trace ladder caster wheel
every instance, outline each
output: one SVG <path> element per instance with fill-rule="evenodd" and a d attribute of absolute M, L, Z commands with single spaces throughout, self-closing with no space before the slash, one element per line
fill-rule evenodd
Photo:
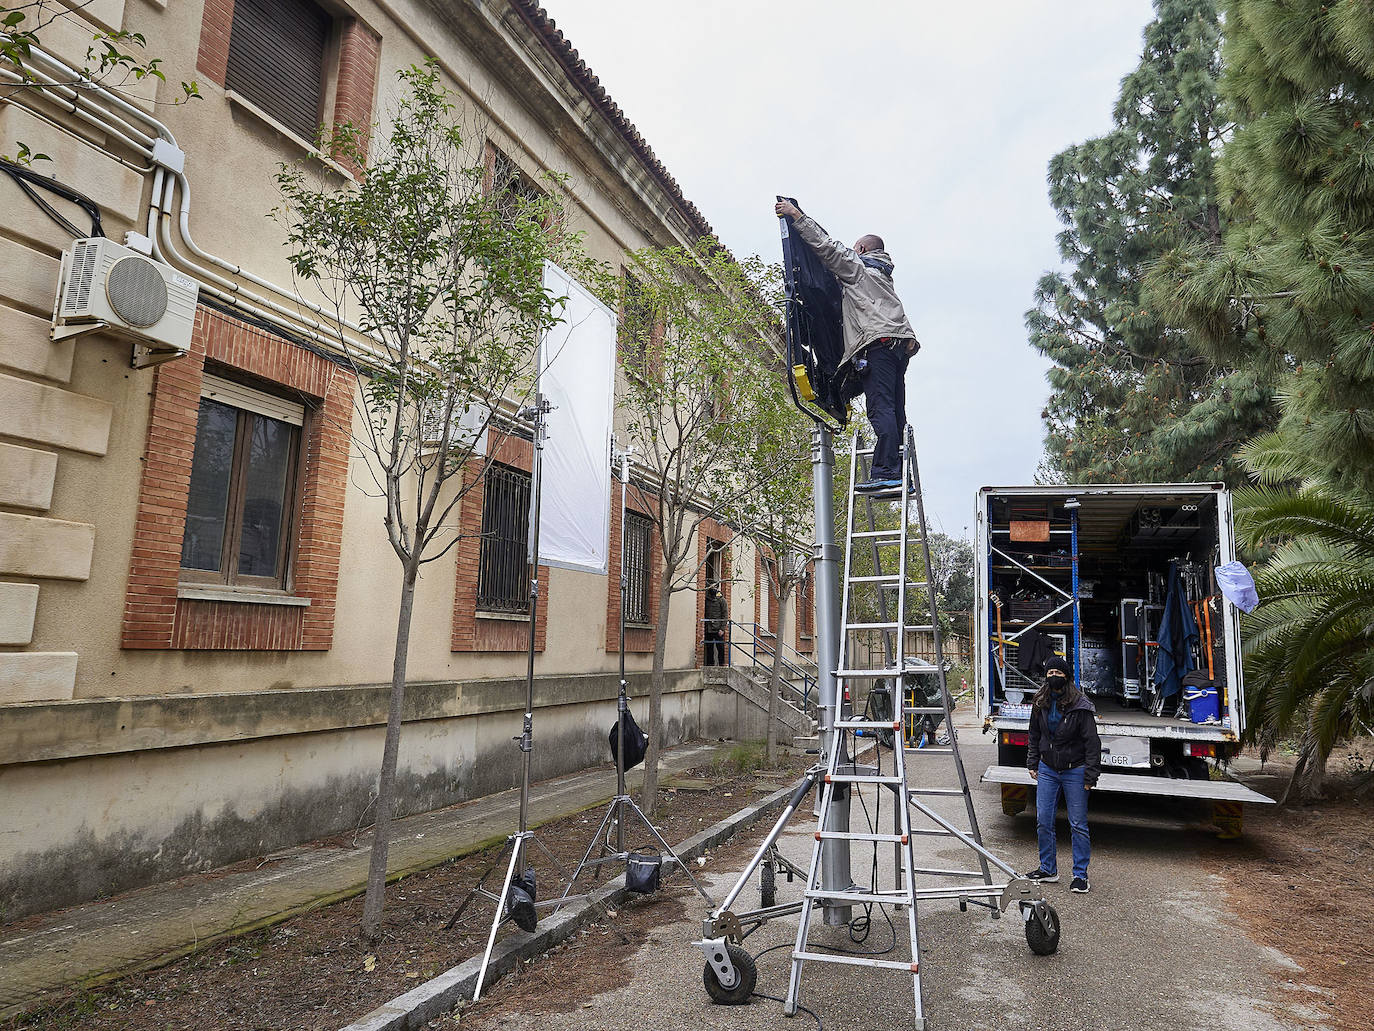
<path fill-rule="evenodd" d="M 1056 952 L 1060 941 L 1060 923 L 1056 910 L 1046 902 L 1034 907 L 1025 923 L 1025 935 L 1030 948 L 1036 955 L 1047 956 Z"/>
<path fill-rule="evenodd" d="M 776 905 L 776 870 L 771 862 L 766 862 L 760 865 L 760 904 L 762 908 L 768 908 Z"/>
<path fill-rule="evenodd" d="M 705 988 L 713 1003 L 723 1005 L 742 1005 L 747 1004 L 754 991 L 757 980 L 757 971 L 753 957 L 744 948 L 734 945 L 727 945 L 726 948 L 729 959 L 737 974 L 737 983 L 732 987 L 727 989 L 720 984 L 716 972 L 711 963 L 707 962 L 704 967 L 703 980 Z"/>

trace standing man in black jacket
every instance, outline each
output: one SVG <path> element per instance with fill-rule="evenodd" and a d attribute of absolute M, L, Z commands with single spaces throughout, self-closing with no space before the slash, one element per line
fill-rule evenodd
<path fill-rule="evenodd" d="M 1039 868 L 1026 877 L 1043 882 L 1058 882 L 1056 817 L 1059 795 L 1063 794 L 1070 824 L 1073 865 L 1072 892 L 1086 893 L 1091 889 L 1087 874 L 1091 851 L 1087 819 L 1087 795 L 1100 778 L 1101 744 L 1096 726 L 1094 705 L 1073 685 L 1069 663 L 1057 657 L 1047 662 L 1044 686 L 1035 694 L 1030 720 L 1027 763 L 1032 779 L 1036 781 Z"/>

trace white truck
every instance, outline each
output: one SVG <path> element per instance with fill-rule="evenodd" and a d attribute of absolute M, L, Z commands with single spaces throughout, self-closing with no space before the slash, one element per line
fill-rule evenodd
<path fill-rule="evenodd" d="M 985 487 L 978 493 L 975 548 L 976 637 L 973 646 L 978 710 L 986 731 L 997 734 L 998 760 L 981 779 L 1001 786 L 1003 812 L 1014 816 L 1030 805 L 1034 787 L 1026 766 L 1030 703 L 1046 658 L 1056 654 L 1068 658 L 1077 684 L 1095 704 L 1103 752 L 1098 790 L 1208 801 L 1222 837 L 1240 835 L 1244 803 L 1265 804 L 1273 801 L 1223 775 L 1246 723 L 1237 608 L 1217 590 L 1213 569 L 1235 559 L 1231 498 L 1224 484 L 1143 484 L 1125 485 Z"/>

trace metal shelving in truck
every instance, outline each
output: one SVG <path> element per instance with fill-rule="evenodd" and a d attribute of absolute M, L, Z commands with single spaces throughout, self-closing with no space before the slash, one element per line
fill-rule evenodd
<path fill-rule="evenodd" d="M 985 487 L 978 493 L 975 548 L 976 639 L 974 644 L 976 691 L 984 728 L 997 734 L 998 760 L 981 779 L 1001 785 L 1003 812 L 1014 816 L 1033 799 L 1033 783 L 1025 766 L 1031 700 L 1047 658 L 1056 653 L 1070 659 L 1076 683 L 1094 702 L 1103 749 L 1103 771 L 1096 790 L 1209 801 L 1223 837 L 1240 834 L 1244 803 L 1269 804 L 1272 800 L 1225 776 L 1225 767 L 1238 750 L 1245 719 L 1238 610 L 1217 590 L 1214 569 L 1235 559 L 1231 496 L 1223 484 L 1142 484 L 1130 485 Z"/>

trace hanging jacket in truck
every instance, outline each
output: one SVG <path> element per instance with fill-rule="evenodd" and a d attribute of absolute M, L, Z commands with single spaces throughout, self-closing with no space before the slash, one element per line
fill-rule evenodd
<path fill-rule="evenodd" d="M 1051 734 L 1047 708 L 1035 705 L 1031 714 L 1028 740 L 1027 769 L 1037 770 L 1041 761 L 1054 770 L 1062 772 L 1081 766 L 1085 768 L 1084 780 L 1088 786 L 1095 785 L 1100 774 L 1101 760 L 1101 744 L 1095 720 L 1095 706 L 1082 694 L 1061 717 L 1057 730 Z"/>
<path fill-rule="evenodd" d="M 1031 630 L 1017 638 L 1017 667 L 1020 672 L 1032 677 L 1037 677 L 1044 673 L 1046 663 L 1055 656 L 1053 644 L 1050 638 L 1036 630 Z"/>
<path fill-rule="evenodd" d="M 1199 637 L 1196 621 L 1190 609 L 1177 563 L 1171 563 L 1163 613 L 1158 634 L 1158 652 L 1153 678 L 1153 684 L 1160 697 L 1166 699 L 1178 694 L 1182 689 L 1182 678 L 1194 668 L 1193 653 L 1197 646 Z"/>

